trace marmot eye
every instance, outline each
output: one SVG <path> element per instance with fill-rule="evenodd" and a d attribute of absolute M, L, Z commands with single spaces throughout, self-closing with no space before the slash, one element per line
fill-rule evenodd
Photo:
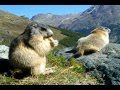
<path fill-rule="evenodd" d="M 108 29 L 106 26 L 105 29 Z"/>

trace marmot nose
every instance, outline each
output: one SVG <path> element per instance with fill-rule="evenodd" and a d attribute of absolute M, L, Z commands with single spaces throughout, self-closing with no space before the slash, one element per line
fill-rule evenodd
<path fill-rule="evenodd" d="M 109 33 L 112 31 L 108 28 L 106 26 L 105 28 L 108 32 Z"/>

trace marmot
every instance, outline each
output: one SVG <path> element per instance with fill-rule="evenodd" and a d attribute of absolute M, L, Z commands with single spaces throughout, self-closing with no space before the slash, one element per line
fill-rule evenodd
<path fill-rule="evenodd" d="M 103 48 L 108 44 L 109 44 L 109 34 L 111 30 L 109 28 L 100 26 L 101 27 L 95 28 L 95 29 L 91 31 L 91 34 L 85 37 L 80 38 L 77 42 L 77 46 L 73 49 L 70 51 L 67 52 L 69 53 L 71 52 L 75 54 L 71 57 L 73 57 L 76 58 L 83 55 L 86 55 L 97 52 L 101 50 Z"/>
<path fill-rule="evenodd" d="M 46 57 L 47 53 L 51 50 L 56 46 L 58 45 L 58 41 L 53 39 L 53 37 L 52 39 L 53 34 L 52 30 L 46 25 L 35 22 L 30 22 L 32 23 L 28 24 L 24 32 L 12 41 L 10 46 L 9 53 L 9 58 L 11 66 L 12 66 L 26 72 L 29 71 L 30 71 L 31 75 L 36 75 L 34 76 L 41 74 L 45 74 L 49 72 L 49 71 L 46 70 L 50 70 L 52 69 L 47 69 L 46 66 Z"/>

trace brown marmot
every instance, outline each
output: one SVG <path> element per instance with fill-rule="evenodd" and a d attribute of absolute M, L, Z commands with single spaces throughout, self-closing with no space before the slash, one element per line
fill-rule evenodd
<path fill-rule="evenodd" d="M 51 69 L 47 69 L 46 66 L 46 57 L 47 53 L 51 50 L 56 46 L 58 45 L 58 41 L 53 39 L 53 37 L 52 39 L 53 34 L 52 30 L 46 25 L 40 24 L 36 22 L 31 22 L 33 23 L 28 24 L 24 32 L 12 41 L 10 46 L 9 53 L 9 57 L 10 63 L 13 67 L 18 68 L 25 72 L 30 71 L 31 75 L 36 75 L 49 73 L 49 71 L 52 72 L 52 70 Z"/>
<path fill-rule="evenodd" d="M 108 44 L 109 44 L 109 34 L 111 30 L 109 28 L 100 26 L 101 27 L 95 28 L 92 32 L 91 30 L 91 34 L 85 37 L 80 38 L 77 42 L 77 46 L 73 49 L 72 50 L 67 52 L 68 53 L 72 52 L 73 53 L 74 53 L 73 57 L 76 58 L 83 55 L 86 55 L 97 52 L 101 50 L 103 48 Z"/>

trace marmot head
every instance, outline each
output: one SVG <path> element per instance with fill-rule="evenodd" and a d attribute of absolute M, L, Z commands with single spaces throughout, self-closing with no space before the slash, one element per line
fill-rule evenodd
<path fill-rule="evenodd" d="M 31 22 L 33 23 L 28 24 L 23 34 L 25 34 L 25 33 L 29 35 L 29 36 L 40 35 L 44 37 L 45 38 L 47 38 L 53 36 L 53 33 L 51 29 L 46 25 L 35 22 Z"/>
<path fill-rule="evenodd" d="M 108 33 L 108 34 L 112 31 L 110 29 L 106 27 L 101 26 L 96 28 L 92 31 L 90 32 L 93 33 L 94 33 L 102 31 Z"/>

